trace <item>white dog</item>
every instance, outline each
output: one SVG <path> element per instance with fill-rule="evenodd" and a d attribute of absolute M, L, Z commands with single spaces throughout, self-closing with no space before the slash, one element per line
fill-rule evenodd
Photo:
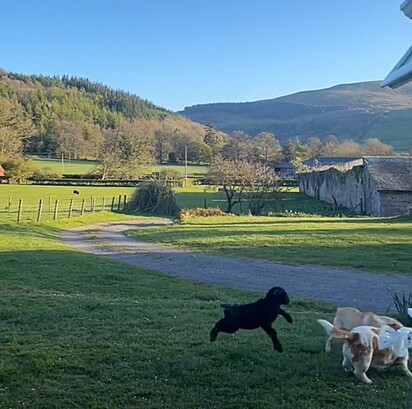
<path fill-rule="evenodd" d="M 380 328 L 384 325 L 388 325 L 395 329 L 403 328 L 403 326 L 400 322 L 393 318 L 385 316 L 380 316 L 371 312 L 362 312 L 355 308 L 349 307 L 342 307 L 337 309 L 335 316 L 333 320 L 333 325 L 338 328 L 344 329 L 349 331 L 356 327 L 363 326 L 368 326 Z M 325 349 L 326 353 L 331 351 L 331 342 L 333 337 L 331 334 L 326 341 Z"/>
<path fill-rule="evenodd" d="M 400 368 L 408 377 L 412 378 L 412 374 L 408 368 L 408 358 L 409 360 L 408 348 L 412 348 L 412 328 L 401 328 L 398 332 L 389 326 L 385 326 L 380 329 L 375 327 L 367 326 L 362 326 L 354 328 L 350 331 L 343 330 L 337 327 L 325 320 L 318 320 L 319 324 L 324 328 L 328 335 L 336 338 L 340 338 L 345 340 L 342 348 L 343 358 L 342 366 L 346 371 L 351 372 L 360 380 L 368 384 L 373 382 L 365 375 L 370 367 L 381 368 L 379 369 L 395 366 Z"/>

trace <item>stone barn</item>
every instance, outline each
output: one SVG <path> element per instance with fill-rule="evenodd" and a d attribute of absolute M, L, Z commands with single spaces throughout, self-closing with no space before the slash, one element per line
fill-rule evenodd
<path fill-rule="evenodd" d="M 375 216 L 395 216 L 412 214 L 412 157 L 393 156 L 395 157 L 362 157 L 360 161 L 353 161 L 351 166 L 347 164 L 341 167 L 337 166 L 326 169 L 307 172 L 299 175 L 299 184 L 301 192 L 314 198 L 339 206 L 345 207 L 357 214 Z"/>

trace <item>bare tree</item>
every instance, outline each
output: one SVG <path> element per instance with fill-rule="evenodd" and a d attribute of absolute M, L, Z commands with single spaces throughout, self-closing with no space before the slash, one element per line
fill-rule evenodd
<path fill-rule="evenodd" d="M 260 215 L 265 206 L 269 203 L 269 199 L 273 192 L 277 190 L 277 177 L 273 171 L 267 166 L 260 164 L 256 164 L 245 161 L 240 161 L 226 160 L 222 158 L 217 158 L 213 163 L 210 170 L 207 175 L 208 182 L 216 185 L 221 186 L 226 197 L 227 204 L 226 213 L 232 213 L 235 205 L 247 199 L 250 212 L 255 215 Z"/>

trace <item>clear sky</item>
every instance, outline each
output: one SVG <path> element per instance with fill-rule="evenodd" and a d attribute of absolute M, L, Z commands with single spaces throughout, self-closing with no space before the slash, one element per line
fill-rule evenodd
<path fill-rule="evenodd" d="M 0 67 L 7 71 L 30 74 L 82 76 L 116 89 L 123 89 L 171 110 L 179 110 L 194 104 L 217 102 L 239 102 L 267 99 L 300 91 L 330 87 L 337 84 L 373 80 L 382 80 L 412 43 L 412 20 L 407 19 L 399 9 L 402 0 L 131 0 L 16 0 L 2 2 L 0 9 Z"/>

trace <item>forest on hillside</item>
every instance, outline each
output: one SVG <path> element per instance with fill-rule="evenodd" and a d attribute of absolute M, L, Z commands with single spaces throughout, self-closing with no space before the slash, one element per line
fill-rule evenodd
<path fill-rule="evenodd" d="M 106 161 L 105 167 L 112 173 L 119 173 L 119 168 L 123 166 L 119 157 L 126 156 L 138 164 L 159 163 L 166 161 L 182 161 L 186 150 L 192 162 L 202 163 L 209 160 L 207 145 L 203 142 L 204 134 L 204 126 L 192 122 L 125 91 L 115 90 L 101 84 L 83 78 L 63 76 L 50 77 L 9 73 L 0 70 L 0 155 L 3 159 L 23 155 L 34 155 L 54 157 L 68 157 Z"/>
<path fill-rule="evenodd" d="M 301 161 L 321 156 L 393 155 L 394 151 L 391 146 L 382 143 L 376 139 L 368 139 L 361 144 L 352 140 L 340 140 L 334 135 L 321 139 L 315 136 L 303 142 L 297 137 L 292 137 L 281 145 L 279 136 L 269 132 L 262 132 L 252 137 L 239 129 L 228 135 L 218 131 L 211 124 L 200 125 L 124 91 L 114 90 L 99 83 L 95 83 L 83 78 L 71 77 L 51 77 L 15 74 L 0 70 L 0 163 L 4 165 L 23 156 L 62 157 L 76 159 L 94 159 L 100 163 L 100 177 L 135 178 L 141 175 L 142 164 L 182 163 L 186 160 L 193 164 L 208 164 L 218 157 L 233 161 L 247 161 L 272 166 L 283 161 Z"/>

